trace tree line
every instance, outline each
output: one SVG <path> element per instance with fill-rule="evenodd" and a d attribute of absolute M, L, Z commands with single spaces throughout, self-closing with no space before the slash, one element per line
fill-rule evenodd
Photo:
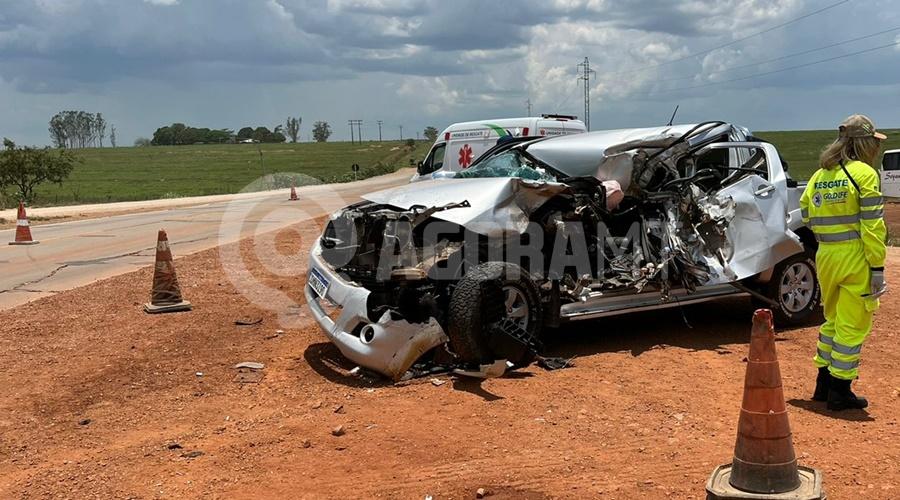
<path fill-rule="evenodd" d="M 264 126 L 242 128 L 236 133 L 230 128 L 211 129 L 187 126 L 183 123 L 177 123 L 157 128 L 150 139 L 141 136 L 134 141 L 134 146 L 167 145 L 217 144 L 245 142 L 264 143 L 283 143 L 289 140 L 295 144 L 301 136 L 302 117 L 294 117 L 288 116 L 284 124 L 277 125 L 271 130 Z M 103 147 L 109 126 L 109 142 L 111 146 L 117 147 L 116 127 L 108 123 L 101 113 L 92 113 L 84 111 L 62 111 L 51 117 L 49 129 L 51 140 L 55 147 L 70 149 L 90 147 Z M 328 122 L 316 120 L 311 129 L 312 138 L 317 142 L 327 142 L 332 133 L 332 129 Z M 426 138 L 433 141 L 437 135 L 437 130 L 428 126 L 423 133 Z"/>
<path fill-rule="evenodd" d="M 182 123 L 174 123 L 170 125 L 158 128 L 153 134 L 150 145 L 185 145 L 194 144 L 199 142 L 206 143 L 224 143 L 231 142 L 234 137 L 234 132 L 229 129 L 220 129 L 198 128 L 187 126 Z"/>
<path fill-rule="evenodd" d="M 300 135 L 301 117 L 288 117 L 284 124 L 276 125 L 271 131 L 267 126 L 243 127 L 236 133 L 230 128 L 215 129 L 190 127 L 182 123 L 176 123 L 156 129 L 151 139 L 138 138 L 135 142 L 135 146 L 152 145 L 186 145 L 200 143 L 208 143 L 217 144 L 243 142 L 268 143 L 284 143 L 289 139 L 293 142 L 297 142 Z"/>

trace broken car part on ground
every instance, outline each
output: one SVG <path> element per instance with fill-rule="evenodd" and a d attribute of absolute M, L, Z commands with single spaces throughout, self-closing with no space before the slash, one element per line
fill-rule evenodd
<path fill-rule="evenodd" d="M 721 121 L 694 125 L 595 132 L 555 138 L 509 141 L 490 150 L 456 178 L 417 183 L 366 195 L 364 200 L 335 213 L 311 255 L 306 298 L 317 321 L 346 358 L 398 381 L 413 364 L 424 359 L 483 372 L 502 359 L 514 367 L 532 362 L 542 333 L 567 321 L 688 304 L 744 293 L 773 308 L 780 323 L 805 321 L 820 304 L 812 253 L 816 245 L 811 232 L 801 224 L 798 202 L 801 187 L 790 179 L 774 145 L 754 139 L 747 130 Z"/>

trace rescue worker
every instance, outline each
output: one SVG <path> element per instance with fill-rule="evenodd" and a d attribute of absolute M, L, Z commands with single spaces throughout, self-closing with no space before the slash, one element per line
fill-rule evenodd
<path fill-rule="evenodd" d="M 819 245 L 816 257 L 817 271 L 822 293 L 825 321 L 820 330 L 814 362 L 819 369 L 813 400 L 826 402 L 829 410 L 860 409 L 868 406 L 866 399 L 855 395 L 851 389 L 851 382 L 857 378 L 862 347 L 871 329 L 874 311 L 879 307 L 879 297 L 887 290 L 884 278 L 884 265 L 886 250 L 886 228 L 883 218 L 883 200 L 878 172 L 874 166 L 880 157 L 882 142 L 887 136 L 878 132 L 870 119 L 862 115 L 852 115 L 840 125 L 838 138 L 821 153 L 818 169 L 809 181 L 800 201 L 802 219 L 814 232 Z"/>

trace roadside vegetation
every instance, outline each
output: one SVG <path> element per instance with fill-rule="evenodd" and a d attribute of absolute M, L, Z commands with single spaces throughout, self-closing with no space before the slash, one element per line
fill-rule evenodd
<path fill-rule="evenodd" d="M 233 193 L 241 191 L 251 184 L 257 189 L 289 187 L 292 176 L 272 175 L 280 172 L 298 174 L 292 177 L 299 185 L 317 182 L 344 182 L 354 180 L 351 164 L 361 165 L 356 177 L 360 179 L 392 172 L 400 168 L 407 167 L 424 158 L 431 144 L 426 141 L 414 141 L 413 147 L 408 147 L 406 141 L 362 142 L 317 142 L 266 144 L 238 144 L 97 148 L 82 148 L 72 153 L 79 159 L 68 178 L 60 184 L 45 183 L 35 187 L 33 204 L 38 206 L 129 201 Z M 8 196 L 0 202 L 9 208 L 18 201 Z M 257 180 L 267 176 L 267 181 L 262 183 Z"/>
<path fill-rule="evenodd" d="M 29 204 L 35 200 L 35 189 L 43 183 L 55 183 L 59 186 L 68 177 L 80 160 L 74 153 L 67 149 L 37 148 L 17 145 L 9 139 L 3 139 L 3 148 L 0 152 L 0 209 L 7 198 L 12 205 L 21 200 Z"/>

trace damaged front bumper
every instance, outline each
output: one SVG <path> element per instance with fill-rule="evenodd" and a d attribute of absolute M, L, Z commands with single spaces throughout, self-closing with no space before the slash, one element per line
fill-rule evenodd
<path fill-rule="evenodd" d="M 393 319 L 389 310 L 374 322 L 368 317 L 367 302 L 370 293 L 368 289 L 346 280 L 332 269 L 321 255 L 321 248 L 317 242 L 310 254 L 310 273 L 315 273 L 318 292 L 313 288 L 312 281 L 308 281 L 304 290 L 307 303 L 314 317 L 327 336 L 338 348 L 345 357 L 361 366 L 399 381 L 414 362 L 426 352 L 449 341 L 447 335 L 434 317 L 423 323 L 411 323 L 403 319 Z M 325 309 L 325 300 L 337 309 L 331 314 Z"/>

